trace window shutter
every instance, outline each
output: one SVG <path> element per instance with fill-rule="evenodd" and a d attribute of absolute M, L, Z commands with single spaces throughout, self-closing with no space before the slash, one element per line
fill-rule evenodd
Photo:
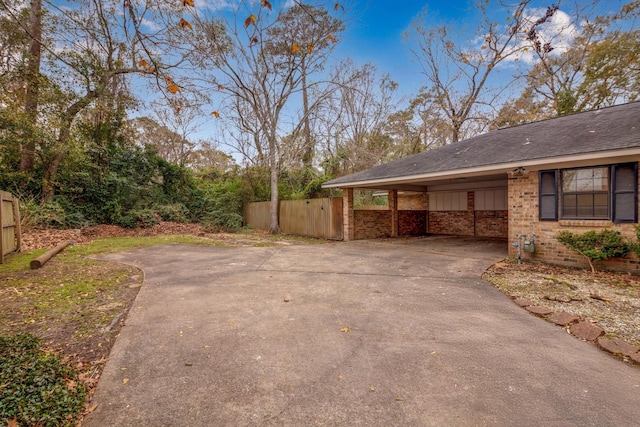
<path fill-rule="evenodd" d="M 613 186 L 612 190 L 613 222 L 619 223 L 624 222 L 637 222 L 637 162 L 630 164 L 621 164 L 612 166 L 612 180 Z"/>
<path fill-rule="evenodd" d="M 558 198 L 557 175 L 557 170 L 539 171 L 539 220 L 544 221 L 558 221 Z"/>

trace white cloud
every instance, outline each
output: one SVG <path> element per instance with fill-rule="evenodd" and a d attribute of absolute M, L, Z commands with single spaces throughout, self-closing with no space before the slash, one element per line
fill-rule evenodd
<path fill-rule="evenodd" d="M 196 9 L 201 12 L 209 12 L 230 11 L 237 10 L 241 1 L 239 0 L 194 0 L 195 2 Z"/>
<path fill-rule="evenodd" d="M 536 27 L 538 39 L 543 47 L 547 42 L 553 49 L 550 55 L 558 55 L 567 51 L 571 46 L 575 38 L 579 35 L 580 31 L 569 15 L 561 10 L 557 10 L 550 20 Z M 524 48 L 520 53 L 509 58 L 510 61 L 518 60 L 529 64 L 535 62 L 537 58 L 536 54 L 531 48 L 531 42 L 527 40 L 524 36 L 517 41 L 517 46 Z M 524 28 L 531 28 L 537 20 L 545 15 L 546 9 L 528 10 L 524 18 L 527 23 Z"/>
<path fill-rule="evenodd" d="M 163 27 L 159 25 L 152 21 L 145 18 L 143 18 L 141 22 L 142 25 L 152 31 L 160 31 L 162 28 Z"/>

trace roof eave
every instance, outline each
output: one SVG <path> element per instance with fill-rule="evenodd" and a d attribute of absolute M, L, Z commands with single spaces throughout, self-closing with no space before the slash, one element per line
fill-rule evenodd
<path fill-rule="evenodd" d="M 358 181 L 350 181 L 335 183 L 328 182 L 323 184 L 322 188 L 355 188 L 360 187 L 373 188 L 377 185 L 388 185 L 422 182 L 437 179 L 451 179 L 463 177 L 479 176 L 487 174 L 507 173 L 519 167 L 528 168 L 534 167 L 538 169 L 547 168 L 569 167 L 573 164 L 577 165 L 595 160 L 601 160 L 615 163 L 632 156 L 640 156 L 640 146 L 631 148 L 593 152 L 576 155 L 569 155 L 526 160 L 481 166 L 418 174 Z"/>

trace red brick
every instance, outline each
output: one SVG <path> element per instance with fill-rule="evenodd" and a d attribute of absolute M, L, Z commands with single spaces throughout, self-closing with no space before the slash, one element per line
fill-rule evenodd
<path fill-rule="evenodd" d="M 531 305 L 533 306 L 528 306 L 527 305 L 526 310 L 534 314 L 542 316 L 545 316 L 550 314 L 554 311 L 546 307 Z"/>
<path fill-rule="evenodd" d="M 554 313 L 551 317 L 550 315 L 550 320 L 557 325 L 566 326 L 570 324 L 574 323 L 580 319 L 578 316 L 562 311 Z"/>
<path fill-rule="evenodd" d="M 534 305 L 534 303 L 530 300 L 522 298 L 518 298 L 514 299 L 514 301 L 516 304 L 522 307 L 526 307 Z"/>
<path fill-rule="evenodd" d="M 613 354 L 626 356 L 630 356 L 634 354 L 638 353 L 639 349 L 636 347 L 619 338 L 611 338 L 601 337 L 597 339 L 597 344 L 603 349 Z"/>
<path fill-rule="evenodd" d="M 575 336 L 581 339 L 590 341 L 594 341 L 604 333 L 603 329 L 587 321 L 582 321 L 575 324 L 570 327 L 570 332 Z"/>

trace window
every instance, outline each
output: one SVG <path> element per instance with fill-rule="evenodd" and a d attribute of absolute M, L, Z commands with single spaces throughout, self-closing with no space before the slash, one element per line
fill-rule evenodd
<path fill-rule="evenodd" d="M 562 219 L 610 219 L 616 222 L 637 222 L 637 163 L 632 163 L 596 167 L 539 171 L 539 219 L 554 221 L 558 220 L 558 208 Z"/>
<path fill-rule="evenodd" d="M 561 208 L 562 218 L 569 219 L 609 219 L 609 195 L 608 191 L 609 183 L 609 167 L 597 167 L 595 168 L 561 170 L 562 189 Z"/>

